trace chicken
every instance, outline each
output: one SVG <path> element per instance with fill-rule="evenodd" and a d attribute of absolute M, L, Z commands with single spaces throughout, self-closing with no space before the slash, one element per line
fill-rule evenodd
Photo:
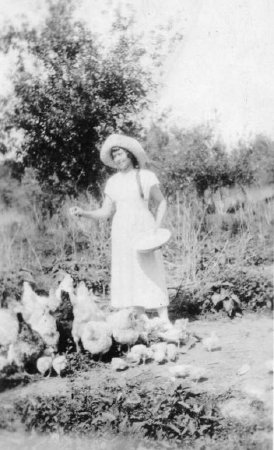
<path fill-rule="evenodd" d="M 111 362 L 111 366 L 113 370 L 117 371 L 121 371 L 126 369 L 128 368 L 128 364 L 121 358 L 112 358 Z"/>
<path fill-rule="evenodd" d="M 186 332 L 187 331 L 187 327 L 189 320 L 187 319 L 177 319 L 174 324 L 174 326 L 175 328 L 180 329 Z"/>
<path fill-rule="evenodd" d="M 60 303 L 52 289 L 49 296 L 40 296 L 35 293 L 27 282 L 24 282 L 22 301 L 22 314 L 26 322 L 30 325 L 33 330 L 38 332 L 43 339 L 47 346 L 52 348 L 56 352 L 59 339 L 59 334 L 57 330 L 56 321 L 49 311 L 55 311 L 58 307 Z"/>
<path fill-rule="evenodd" d="M 172 376 L 172 377 L 179 378 L 184 378 L 188 376 L 189 375 L 192 368 L 192 366 L 187 364 L 179 364 L 181 365 L 177 365 L 170 367 L 169 366 L 169 371 Z"/>
<path fill-rule="evenodd" d="M 21 300 L 22 308 L 22 312 L 24 319 L 28 324 L 34 312 L 38 311 L 43 312 L 47 309 L 46 304 L 47 304 L 46 299 L 46 297 L 43 297 L 36 294 L 31 287 L 29 283 L 25 281 L 23 284 L 23 292 Z"/>
<path fill-rule="evenodd" d="M 16 341 L 18 335 L 19 329 L 19 324 L 17 318 L 13 312 L 7 309 L 0 309 L 0 346 L 3 347 L 8 348 L 8 346 Z"/>
<path fill-rule="evenodd" d="M 56 373 L 60 376 L 67 366 L 67 360 L 65 355 L 56 355 L 52 361 L 52 366 Z"/>
<path fill-rule="evenodd" d="M 132 327 L 133 325 L 133 320 L 135 316 L 132 310 L 128 309 L 122 309 L 122 310 L 112 313 L 106 318 L 106 320 L 109 325 L 111 329 L 127 329 Z"/>
<path fill-rule="evenodd" d="M 142 326 L 137 314 L 133 311 L 129 309 L 125 309 L 112 314 L 107 318 L 107 322 L 112 332 L 113 337 L 118 344 L 123 345 L 127 345 L 128 349 L 135 344 L 138 340 L 141 332 L 143 331 Z"/>
<path fill-rule="evenodd" d="M 172 343 L 177 343 L 178 348 L 179 347 L 180 341 L 186 339 L 186 332 L 180 328 L 176 328 L 174 327 L 164 332 L 159 332 L 158 335 L 160 338 L 167 342 Z"/>
<path fill-rule="evenodd" d="M 221 345 L 220 340 L 216 334 L 217 333 L 213 331 L 209 337 L 203 339 L 202 342 L 203 347 L 208 351 L 214 351 L 219 350 L 221 349 Z"/>
<path fill-rule="evenodd" d="M 172 344 L 168 344 L 166 348 L 166 352 L 167 360 L 170 361 L 176 361 L 176 360 L 178 356 L 178 349 L 176 345 Z"/>
<path fill-rule="evenodd" d="M 170 367 L 169 370 L 172 376 L 172 378 L 183 378 L 188 377 L 192 380 L 197 382 L 205 378 L 206 378 L 206 370 L 202 367 L 198 367 L 186 364 L 180 364 L 182 365 L 178 365 Z"/>
<path fill-rule="evenodd" d="M 53 360 L 51 356 L 41 356 L 36 362 L 36 366 L 38 371 L 44 376 L 48 371 L 48 376 L 50 376 L 52 367 L 52 360 Z"/>
<path fill-rule="evenodd" d="M 61 304 L 61 295 L 62 291 L 68 293 L 70 297 L 72 302 L 73 302 L 74 298 L 73 281 L 72 277 L 68 274 L 65 274 L 64 278 L 63 279 L 58 286 L 58 287 L 55 292 L 55 295 L 56 297 L 59 301 Z"/>
<path fill-rule="evenodd" d="M 72 334 L 74 342 L 75 342 L 77 351 L 79 351 L 79 342 L 82 337 L 82 334 L 86 324 L 91 321 L 98 321 L 102 322 L 105 318 L 104 314 L 96 304 L 93 296 L 89 292 L 84 282 L 82 282 L 77 286 L 76 295 L 73 301 L 73 310 L 74 318 L 72 328 Z"/>
<path fill-rule="evenodd" d="M 24 367 L 32 370 L 35 366 L 37 360 L 43 353 L 45 348 L 45 344 L 40 334 L 31 328 L 30 325 L 25 322 L 21 314 L 18 314 L 19 328 L 19 332 L 16 341 L 10 344 L 8 350 L 8 359 L 10 364 L 14 363 L 20 368 Z"/>
<path fill-rule="evenodd" d="M 146 361 L 153 358 L 153 353 L 152 349 L 149 348 L 142 344 L 138 344 L 140 345 L 134 345 L 131 349 L 129 353 L 127 354 L 127 358 L 130 362 L 139 364 L 141 362 L 144 364 Z"/>
<path fill-rule="evenodd" d="M 53 316 L 49 313 L 42 313 L 38 310 L 33 314 L 29 320 L 29 322 L 33 330 L 38 332 L 44 341 L 47 347 L 56 352 L 58 344 L 59 338 L 59 333 L 57 330 L 56 321 Z"/>
<path fill-rule="evenodd" d="M 145 325 L 147 333 L 151 333 L 164 332 L 172 328 L 172 324 L 158 317 L 155 317 L 149 320 L 148 317 Z"/>
<path fill-rule="evenodd" d="M 204 379 L 206 379 L 207 373 L 206 369 L 202 367 L 198 367 L 192 366 L 191 367 L 189 371 L 189 376 L 191 380 L 196 381 L 200 381 Z"/>
<path fill-rule="evenodd" d="M 165 343 L 156 343 L 151 346 L 151 349 L 153 353 L 153 359 L 159 364 L 164 363 L 167 359 L 167 344 Z"/>
<path fill-rule="evenodd" d="M 93 355 L 102 355 L 108 352 L 112 345 L 112 340 L 109 328 L 106 322 L 100 321 L 102 322 L 96 321 L 90 321 L 84 325 L 81 337 L 81 339 L 84 349 L 88 351 Z"/>
<path fill-rule="evenodd" d="M 123 345 L 127 345 L 129 350 L 129 347 L 133 346 L 138 340 L 139 336 L 139 332 L 133 329 L 115 329 L 117 330 L 113 330 L 113 337 L 118 344 Z"/>

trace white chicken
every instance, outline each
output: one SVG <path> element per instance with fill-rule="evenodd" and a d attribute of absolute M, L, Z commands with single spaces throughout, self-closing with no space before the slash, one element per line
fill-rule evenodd
<path fill-rule="evenodd" d="M 112 345 L 112 340 L 109 328 L 106 322 L 100 321 L 90 321 L 84 325 L 82 332 L 81 339 L 84 349 L 88 351 L 93 355 L 99 355 L 101 356 L 109 351 Z"/>
<path fill-rule="evenodd" d="M 174 327 L 164 332 L 159 332 L 158 335 L 160 338 L 167 342 L 172 343 L 176 343 L 179 348 L 179 346 L 181 341 L 186 339 L 186 332 L 180 328 L 176 328 Z"/>
<path fill-rule="evenodd" d="M 52 361 L 52 366 L 56 373 L 60 376 L 67 366 L 67 360 L 65 355 L 58 355 L 54 357 Z"/>
<path fill-rule="evenodd" d="M 201 381 L 207 378 L 207 372 L 205 368 L 201 367 L 191 366 L 190 370 L 189 371 L 189 378 L 194 381 Z"/>
<path fill-rule="evenodd" d="M 122 309 L 120 310 L 110 314 L 106 319 L 106 320 L 109 325 L 111 329 L 126 329 L 131 327 L 134 314 L 132 310 L 128 309 Z"/>
<path fill-rule="evenodd" d="M 50 313 L 50 311 L 55 311 L 59 304 L 59 301 L 52 289 L 49 296 L 40 296 L 35 293 L 27 282 L 24 282 L 22 300 L 22 314 L 25 321 L 30 325 L 33 330 L 38 332 L 43 339 L 47 347 L 53 348 L 54 351 L 56 351 L 59 339 L 59 334 L 57 330 L 56 321 L 54 317 Z"/>
<path fill-rule="evenodd" d="M 56 296 L 54 289 L 50 289 L 48 296 L 42 296 L 35 293 L 28 282 L 24 282 L 23 287 L 23 291 L 21 301 L 22 306 L 21 311 L 25 321 L 29 322 L 33 313 L 38 311 L 42 313 L 51 311 L 52 313 L 57 309 L 60 304 L 60 298 Z"/>
<path fill-rule="evenodd" d="M 39 311 L 43 312 L 47 309 L 46 305 L 46 301 L 44 297 L 41 297 L 36 294 L 33 290 L 29 283 L 25 281 L 23 284 L 23 291 L 21 300 L 22 308 L 22 314 L 24 319 L 28 324 L 30 319 L 34 312 L 39 310 Z"/>
<path fill-rule="evenodd" d="M 19 330 L 19 324 L 17 318 L 13 312 L 7 309 L 0 308 L 0 346 L 2 347 L 6 347 L 6 348 L 11 344 L 15 342 L 17 338 Z"/>
<path fill-rule="evenodd" d="M 184 378 L 188 376 L 192 368 L 192 366 L 187 364 L 179 364 L 181 365 L 177 365 L 170 367 L 168 369 L 172 377 L 179 378 Z"/>
<path fill-rule="evenodd" d="M 55 292 L 55 295 L 56 297 L 59 301 L 61 304 L 61 295 L 62 291 L 68 293 L 73 304 L 74 297 L 73 282 L 73 281 L 72 277 L 68 274 L 65 274 L 64 278 L 63 279 L 58 286 Z"/>
<path fill-rule="evenodd" d="M 172 328 L 172 324 L 158 317 L 155 317 L 151 319 L 147 318 L 145 326 L 147 332 L 150 333 L 164 332 Z"/>
<path fill-rule="evenodd" d="M 176 360 L 178 356 L 178 349 L 176 345 L 171 343 L 167 345 L 166 352 L 167 360 L 170 361 L 176 361 Z"/>
<path fill-rule="evenodd" d="M 36 366 L 38 371 L 44 376 L 48 371 L 48 376 L 50 376 L 52 367 L 52 357 L 50 356 L 41 356 L 36 362 Z"/>
<path fill-rule="evenodd" d="M 221 345 L 220 340 L 216 333 L 216 332 L 212 331 L 209 337 L 205 338 L 202 340 L 202 344 L 205 349 L 210 352 L 219 350 L 221 349 Z"/>
<path fill-rule="evenodd" d="M 207 374 L 206 370 L 202 367 L 198 367 L 186 364 L 183 364 L 179 365 L 173 366 L 169 368 L 169 371 L 173 378 L 183 378 L 188 377 L 192 380 L 197 382 L 206 378 L 206 374 Z"/>
<path fill-rule="evenodd" d="M 118 371 L 122 371 L 128 368 L 128 364 L 121 358 L 112 358 L 111 362 L 111 366 L 113 370 Z"/>
<path fill-rule="evenodd" d="M 140 345 L 134 345 L 131 349 L 129 353 L 127 354 L 127 358 L 131 363 L 135 363 L 138 364 L 141 362 L 144 364 L 146 361 L 153 358 L 153 353 L 152 349 L 142 344 L 138 344 Z"/>
<path fill-rule="evenodd" d="M 140 322 L 138 319 L 138 315 L 133 311 L 129 309 L 125 309 L 120 311 L 119 311 L 112 314 L 107 318 L 107 322 L 112 332 L 113 337 L 118 344 L 123 345 L 127 345 L 128 349 L 132 346 L 139 340 L 140 334 L 143 330 L 140 327 Z"/>
<path fill-rule="evenodd" d="M 189 320 L 187 319 L 177 319 L 174 324 L 174 327 L 178 329 L 180 329 L 186 331 L 187 331 L 187 328 Z"/>
<path fill-rule="evenodd" d="M 79 346 L 79 342 L 82 337 L 83 331 L 87 323 L 91 321 L 98 321 L 102 322 L 105 318 L 104 314 L 96 304 L 93 296 L 88 290 L 83 280 L 77 287 L 76 291 L 76 295 L 73 301 L 73 310 L 74 318 L 72 328 L 72 334 L 74 342 L 75 342 L 77 351 L 80 350 Z"/>
<path fill-rule="evenodd" d="M 41 313 L 39 310 L 33 313 L 29 320 L 29 323 L 32 329 L 40 334 L 47 347 L 56 352 L 59 340 L 59 333 L 57 330 L 56 321 L 53 316 L 46 312 Z"/>
<path fill-rule="evenodd" d="M 156 343 L 151 346 L 151 349 L 153 353 L 153 359 L 159 364 L 160 364 L 164 363 L 167 359 L 167 344 L 165 343 Z"/>

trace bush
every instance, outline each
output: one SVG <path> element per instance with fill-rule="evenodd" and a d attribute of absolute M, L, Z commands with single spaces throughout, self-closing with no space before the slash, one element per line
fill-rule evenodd
<path fill-rule="evenodd" d="M 35 428 L 39 431 L 54 431 L 58 430 L 88 433 L 94 431 L 100 434 L 108 431 L 124 434 L 138 434 L 153 439 L 170 440 L 180 442 L 187 438 L 195 438 L 205 435 L 213 436 L 219 426 L 219 421 L 217 409 L 213 401 L 205 398 L 200 394 L 195 394 L 185 389 L 181 386 L 166 388 L 138 384 L 131 382 L 122 387 L 108 384 L 95 390 L 88 388 L 77 388 L 73 390 L 70 397 L 58 396 L 54 397 L 42 396 L 17 401 L 16 409 L 27 430 Z"/>

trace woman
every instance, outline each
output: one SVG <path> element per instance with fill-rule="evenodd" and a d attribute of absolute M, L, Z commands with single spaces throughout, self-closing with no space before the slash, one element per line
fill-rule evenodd
<path fill-rule="evenodd" d="M 100 158 L 105 165 L 118 169 L 117 173 L 110 177 L 105 186 L 105 197 L 101 208 L 91 211 L 85 211 L 78 207 L 71 208 L 71 214 L 94 219 L 106 219 L 110 217 L 115 209 L 112 225 L 112 253 L 111 276 L 111 305 L 115 308 L 123 308 L 134 307 L 138 309 L 157 309 L 160 318 L 168 322 L 167 308 L 168 304 L 168 295 L 165 280 L 162 256 L 160 250 L 153 251 L 146 253 L 139 253 L 134 247 L 134 241 L 138 235 L 145 235 L 156 230 L 160 227 L 166 211 L 166 202 L 159 188 L 159 182 L 154 173 L 144 168 L 147 160 L 146 154 L 139 142 L 128 136 L 113 134 L 103 144 L 100 154 Z M 149 199 L 153 201 L 158 205 L 155 220 L 148 208 Z"/>

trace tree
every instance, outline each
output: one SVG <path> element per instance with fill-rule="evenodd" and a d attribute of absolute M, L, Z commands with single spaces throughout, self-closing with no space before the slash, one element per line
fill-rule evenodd
<path fill-rule="evenodd" d="M 137 118 L 148 106 L 148 93 L 154 88 L 149 72 L 144 70 L 139 63 L 140 56 L 144 51 L 138 44 L 137 39 L 127 37 L 127 29 L 118 16 L 113 27 L 113 45 L 107 49 L 101 48 L 95 35 L 85 28 L 84 24 L 73 20 L 73 2 L 68 0 L 58 0 L 49 4 L 49 13 L 40 32 L 25 25 L 19 31 L 11 28 L 1 38 L 2 50 L 7 52 L 11 49 L 18 49 L 17 69 L 14 79 L 14 90 L 15 100 L 6 117 L 6 130 L 12 128 L 23 131 L 24 135 L 23 143 L 18 153 L 26 167 L 32 167 L 36 169 L 41 182 L 45 183 L 53 177 L 66 185 L 69 193 L 75 193 L 77 188 L 81 189 L 91 185 L 95 194 L 99 192 L 99 184 L 106 170 L 100 162 L 98 150 L 103 139 L 111 132 L 123 131 L 134 136 L 141 129 Z"/>
<path fill-rule="evenodd" d="M 233 184 L 234 180 L 228 155 L 223 147 L 220 143 L 216 142 L 210 129 L 203 127 L 197 127 L 186 131 L 180 128 L 174 128 L 170 130 L 163 131 L 156 123 L 148 134 L 148 146 L 151 150 L 152 158 L 156 163 L 163 178 L 167 195 L 172 197 L 177 191 L 191 188 L 195 189 L 199 197 L 204 198 L 205 192 L 209 189 L 214 192 L 219 188 L 223 186 L 229 186 Z"/>

